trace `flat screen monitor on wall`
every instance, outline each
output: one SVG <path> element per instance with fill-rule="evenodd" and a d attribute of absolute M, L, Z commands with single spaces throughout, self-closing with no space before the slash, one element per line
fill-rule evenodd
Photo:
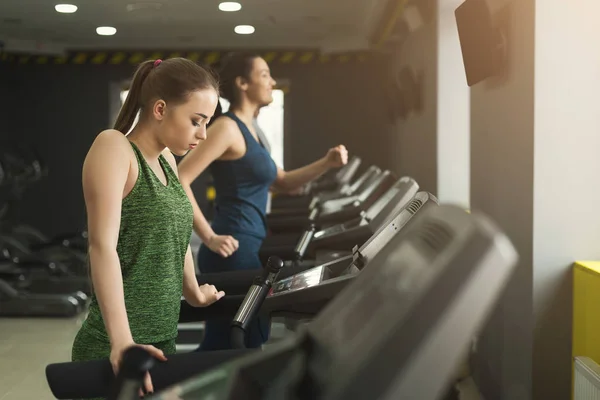
<path fill-rule="evenodd" d="M 491 11 L 486 0 L 467 0 L 455 10 L 455 15 L 468 86 L 472 86 L 488 78 L 499 74 L 501 67 L 502 38 L 499 30 L 495 28 L 493 24 Z"/>

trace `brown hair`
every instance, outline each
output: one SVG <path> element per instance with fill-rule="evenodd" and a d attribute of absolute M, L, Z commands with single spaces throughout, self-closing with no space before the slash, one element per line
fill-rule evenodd
<path fill-rule="evenodd" d="M 126 134 L 131 128 L 138 111 L 142 110 L 161 98 L 167 103 L 176 105 L 184 103 L 192 92 L 208 89 L 220 90 L 217 79 L 210 69 L 199 65 L 192 61 L 184 58 L 173 58 L 162 61 L 147 60 L 139 65 L 134 75 L 129 92 L 116 120 L 114 129 Z"/>
<path fill-rule="evenodd" d="M 221 96 L 229 101 L 231 106 L 235 106 L 239 101 L 239 94 L 235 82 L 237 77 L 241 77 L 249 81 L 253 66 L 254 59 L 259 58 L 260 55 L 253 53 L 241 52 L 239 53 L 231 53 L 221 62 L 219 76 L 221 83 Z"/>

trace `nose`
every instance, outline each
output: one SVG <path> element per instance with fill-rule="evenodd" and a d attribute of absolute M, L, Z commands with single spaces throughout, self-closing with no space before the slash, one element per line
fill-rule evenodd
<path fill-rule="evenodd" d="M 271 79 L 271 85 L 274 86 L 276 85 L 276 81 L 272 78 Z"/>
<path fill-rule="evenodd" d="M 197 140 L 205 140 L 207 137 L 206 130 L 206 126 L 202 125 L 198 132 L 197 132 L 195 136 Z"/>

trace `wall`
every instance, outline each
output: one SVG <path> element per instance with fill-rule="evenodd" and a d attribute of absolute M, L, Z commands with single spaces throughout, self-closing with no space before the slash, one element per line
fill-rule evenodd
<path fill-rule="evenodd" d="M 421 189 L 437 194 L 437 70 L 437 22 L 435 18 L 417 30 L 410 34 L 400 49 L 397 60 L 398 69 L 404 66 L 410 66 L 417 73 L 422 70 L 424 76 L 424 89 L 423 110 L 417 114 L 411 114 L 404 120 L 398 120 L 391 137 L 395 137 L 396 143 L 392 149 L 394 160 L 394 169 L 403 175 L 412 176 L 420 185 Z"/>
<path fill-rule="evenodd" d="M 512 21 L 508 31 L 509 49 L 509 75 L 504 82 L 491 81 L 479 83 L 471 88 L 471 209 L 484 211 L 505 231 L 514 244 L 520 256 L 520 261 L 516 272 L 498 306 L 487 324 L 479 341 L 477 354 L 474 360 L 474 373 L 485 400 L 518 400 L 531 398 L 532 332 L 533 225 L 534 131 L 534 0 L 490 0 L 489 3 L 496 13 L 507 11 Z"/>
<path fill-rule="evenodd" d="M 600 29 L 597 18 L 600 11 L 600 2 L 593 0 L 577 0 L 566 3 L 559 0 L 536 0 L 535 35 L 535 112 L 534 241 L 533 245 L 534 287 L 533 311 L 536 319 L 534 357 L 534 399 L 555 398 L 568 399 L 570 394 L 571 355 L 572 289 L 571 264 L 576 260 L 600 260 L 600 186 L 596 184 L 600 167 L 598 152 L 600 148 L 600 103 L 598 97 L 600 90 L 600 54 L 596 51 Z"/>
<path fill-rule="evenodd" d="M 600 4 L 592 0 L 580 0 L 567 4 L 558 0 L 489 0 L 499 19 L 506 10 L 511 18 L 508 26 L 509 74 L 505 80 L 494 79 L 472 87 L 471 122 L 471 194 L 472 208 L 487 212 L 507 233 L 519 251 L 521 259 L 517 273 L 509 284 L 505 296 L 482 335 L 474 364 L 477 381 L 486 399 L 523 399 L 570 398 L 571 383 L 572 263 L 579 259 L 600 259 L 600 214 L 598 210 L 600 191 L 595 184 L 600 166 L 597 150 L 600 146 L 600 116 L 597 95 L 600 91 L 600 55 L 593 51 L 600 31 L 595 16 L 600 10 Z"/>
<path fill-rule="evenodd" d="M 15 89 L 14 84 L 11 78 L 13 66 L 0 61 L 0 141 L 9 135 L 12 128 L 12 114 L 10 111 L 11 107 L 12 95 Z"/>
<path fill-rule="evenodd" d="M 318 157 L 322 157 L 329 148 L 341 143 L 345 144 L 349 152 L 358 154 L 363 160 L 363 167 L 374 163 L 383 168 L 394 168 L 393 156 L 386 154 L 392 139 L 388 133 L 384 116 L 385 104 L 380 90 L 381 86 L 380 81 L 388 67 L 387 62 L 379 61 L 372 64 L 313 65 L 309 68 L 297 65 L 282 66 L 278 65 L 273 66 L 273 75 L 289 78 L 292 90 L 286 100 L 286 112 L 290 112 L 289 121 L 292 132 L 285 156 L 287 169 L 297 168 L 313 161 Z"/>
<path fill-rule="evenodd" d="M 96 134 L 110 126 L 111 94 L 115 90 L 110 84 L 129 78 L 134 66 L 99 65 L 50 65 L 20 65 L 10 79 L 19 90 L 8 110 L 18 123 L 13 133 L 36 143 L 49 166 L 49 176 L 29 189 L 22 204 L 25 222 L 33 224 L 49 234 L 80 229 L 85 226 L 85 213 L 81 185 L 81 167 L 86 154 Z M 345 143 L 349 150 L 362 156 L 365 164 L 377 163 L 383 168 L 393 167 L 393 160 L 386 152 L 391 146 L 391 138 L 387 136 L 382 119 L 384 106 L 376 84 L 387 67 L 386 62 L 340 63 L 327 64 L 295 65 L 277 65 L 272 66 L 274 76 L 289 79 L 292 88 L 285 108 L 289 113 L 289 141 L 286 145 L 289 168 L 299 166 L 323 156 L 328 148 L 339 143 Z M 204 187 L 196 187 L 197 196 L 204 199 Z"/>
<path fill-rule="evenodd" d="M 467 84 L 454 11 L 464 0 L 439 0 L 438 14 L 437 53 L 438 51 L 437 86 L 437 195 L 441 202 L 457 204 L 468 209 L 470 198 L 470 90 Z"/>

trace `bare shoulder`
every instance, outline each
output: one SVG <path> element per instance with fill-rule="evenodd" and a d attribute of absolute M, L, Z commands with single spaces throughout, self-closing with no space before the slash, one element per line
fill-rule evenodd
<path fill-rule="evenodd" d="M 90 150 L 90 152 L 99 152 L 117 151 L 120 153 L 132 153 L 131 146 L 127 137 L 120 132 L 116 130 L 112 129 L 108 129 L 103 131 L 98 134 L 94 141 Z"/>
<path fill-rule="evenodd" d="M 212 136 L 216 138 L 230 138 L 235 137 L 239 129 L 235 121 L 230 118 L 224 116 L 217 118 L 209 128 L 207 132 L 208 137 Z"/>
<path fill-rule="evenodd" d="M 135 154 L 132 149 L 128 139 L 120 132 L 112 129 L 108 129 L 98 134 L 87 154 L 84 163 L 84 172 L 96 174 L 100 171 L 112 171 L 119 170 L 128 171 L 131 161 L 135 158 Z"/>

